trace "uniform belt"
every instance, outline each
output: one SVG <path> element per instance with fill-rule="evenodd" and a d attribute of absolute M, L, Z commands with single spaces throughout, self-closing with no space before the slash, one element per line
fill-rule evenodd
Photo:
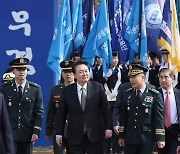
<path fill-rule="evenodd" d="M 165 128 L 167 129 L 178 128 L 179 126 L 179 124 L 173 124 L 170 126 Z"/>

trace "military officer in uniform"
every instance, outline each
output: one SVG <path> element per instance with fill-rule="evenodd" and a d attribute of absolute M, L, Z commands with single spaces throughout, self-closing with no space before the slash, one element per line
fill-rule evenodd
<path fill-rule="evenodd" d="M 147 68 L 143 67 L 143 63 L 139 61 L 139 62 L 129 65 L 129 70 L 130 80 L 132 87 L 127 90 L 126 91 L 123 98 L 122 114 L 120 117 L 119 138 L 118 142 L 120 146 L 125 146 L 125 154 L 152 154 L 155 141 L 156 141 L 159 148 L 163 148 L 165 144 L 164 139 L 165 141 L 164 118 L 164 110 L 162 97 L 160 93 L 156 90 L 149 87 L 145 82 L 145 72 L 147 72 Z"/>
<path fill-rule="evenodd" d="M 60 84 L 52 88 L 48 105 L 47 115 L 46 120 L 46 140 L 51 140 L 51 136 L 52 136 L 53 144 L 54 154 L 63 154 L 65 147 L 67 148 L 67 145 L 62 145 L 61 147 L 58 146 L 56 142 L 55 121 L 56 116 L 58 111 L 61 106 L 60 101 L 62 93 L 63 88 L 68 85 L 74 83 L 74 76 L 72 71 L 72 67 L 74 63 L 73 61 L 62 61 L 60 64 L 60 66 L 62 70 L 62 76 L 64 80 L 64 83 L 62 84 Z M 67 138 L 67 136 L 65 133 L 65 138 Z M 66 141 L 62 141 L 66 143 Z M 65 149 L 67 150 L 69 149 Z"/>
<path fill-rule="evenodd" d="M 15 79 L 12 80 L 2 85 L 2 86 L 1 90 L 4 95 L 6 103 L 8 110 L 10 122 L 13 134 L 14 143 L 15 151 L 16 154 L 32 154 L 32 144 L 36 141 L 38 140 L 40 134 L 42 122 L 43 114 L 43 102 L 41 88 L 38 84 L 31 82 L 26 79 L 27 73 L 27 68 L 29 61 L 29 59 L 25 58 L 18 58 L 13 60 L 9 63 L 12 68 L 13 68 L 13 72 L 15 75 Z"/>

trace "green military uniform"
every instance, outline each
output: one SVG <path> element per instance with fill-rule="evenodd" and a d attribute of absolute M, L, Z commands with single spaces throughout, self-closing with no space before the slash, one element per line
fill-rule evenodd
<path fill-rule="evenodd" d="M 16 86 L 20 87 L 15 79 L 12 80 L 7 82 L 2 85 L 1 90 L 1 91 L 4 95 L 8 111 L 11 126 L 13 134 L 14 144 L 16 153 L 17 151 L 17 154 L 32 154 L 32 144 L 31 139 L 33 134 L 40 136 L 43 114 L 44 110 L 43 109 L 43 104 L 41 87 L 37 84 L 32 82 L 30 82 L 25 79 L 21 90 L 21 98 L 19 93 L 20 91 Z M 27 58 L 19 58 L 14 60 L 9 63 L 14 69 L 19 69 L 23 72 L 26 68 L 27 70 L 27 65 L 29 61 Z"/>
<path fill-rule="evenodd" d="M 155 142 L 156 141 L 163 141 L 165 140 L 164 119 L 164 107 L 162 97 L 160 93 L 156 90 L 151 88 L 146 84 L 144 88 L 145 88 L 140 98 L 137 95 L 137 89 L 133 88 L 129 88 L 125 93 L 123 98 L 122 115 L 120 119 L 120 132 L 119 137 L 123 139 L 125 139 L 125 153 L 130 154 L 131 154 L 135 153 L 134 148 L 136 149 L 141 148 L 140 152 L 137 153 L 140 154 L 152 154 L 152 149 Z M 130 75 L 134 75 L 139 74 L 138 70 L 134 70 Z M 138 69 L 142 72 L 139 73 L 144 73 L 142 69 Z"/>
<path fill-rule="evenodd" d="M 32 134 L 37 134 L 39 137 L 41 128 L 42 123 L 43 111 L 42 94 L 40 86 L 32 82 L 26 81 L 26 85 L 25 86 L 23 95 L 21 100 L 18 99 L 17 89 L 16 87 L 15 80 L 12 80 L 2 85 L 2 86 L 1 90 L 4 95 L 8 110 L 9 114 L 10 121 L 13 133 L 13 136 L 14 140 L 21 141 L 21 142 L 26 141 L 30 141 L 32 136 Z"/>

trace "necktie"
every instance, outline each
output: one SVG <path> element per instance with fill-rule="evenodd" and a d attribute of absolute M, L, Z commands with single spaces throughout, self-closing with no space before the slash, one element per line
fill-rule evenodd
<path fill-rule="evenodd" d="M 20 86 L 22 85 L 18 86 L 18 90 L 19 100 L 21 100 L 22 96 L 22 86 Z"/>
<path fill-rule="evenodd" d="M 170 107 L 170 99 L 169 94 L 170 94 L 167 90 L 166 94 L 168 95 L 166 95 L 165 104 L 165 126 L 168 128 L 171 124 L 171 120 Z"/>
<path fill-rule="evenodd" d="M 81 106 L 84 112 L 85 109 L 86 101 L 86 99 L 85 90 L 82 86 L 81 91 L 82 89 L 81 98 Z"/>
<path fill-rule="evenodd" d="M 81 91 L 82 89 L 81 98 L 81 105 L 83 112 L 85 109 L 86 101 L 86 97 L 85 90 L 82 86 Z M 86 125 L 84 121 L 84 128 L 83 129 L 85 135 L 86 129 Z"/>
<path fill-rule="evenodd" d="M 142 95 L 140 90 L 137 90 L 136 97 L 137 95 L 138 100 L 140 100 L 141 96 Z"/>

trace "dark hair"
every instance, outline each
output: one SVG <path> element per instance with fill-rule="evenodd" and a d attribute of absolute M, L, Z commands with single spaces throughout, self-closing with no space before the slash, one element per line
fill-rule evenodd
<path fill-rule="evenodd" d="M 10 67 L 5 71 L 5 73 L 9 73 L 13 71 L 13 69 L 14 68 Z"/>
<path fill-rule="evenodd" d="M 170 77 L 175 79 L 175 75 L 174 75 L 173 71 L 168 68 L 162 68 L 161 70 L 160 68 L 159 75 L 160 77 L 160 74 L 164 72 L 168 72 L 168 73 Z"/>
<path fill-rule="evenodd" d="M 135 59 L 138 55 L 139 58 L 139 54 L 137 53 L 135 53 L 134 56 Z"/>
<path fill-rule="evenodd" d="M 76 73 L 76 67 L 79 65 L 86 65 L 88 68 L 88 63 L 84 60 L 79 60 L 75 62 L 72 68 L 72 72 L 75 73 Z"/>

